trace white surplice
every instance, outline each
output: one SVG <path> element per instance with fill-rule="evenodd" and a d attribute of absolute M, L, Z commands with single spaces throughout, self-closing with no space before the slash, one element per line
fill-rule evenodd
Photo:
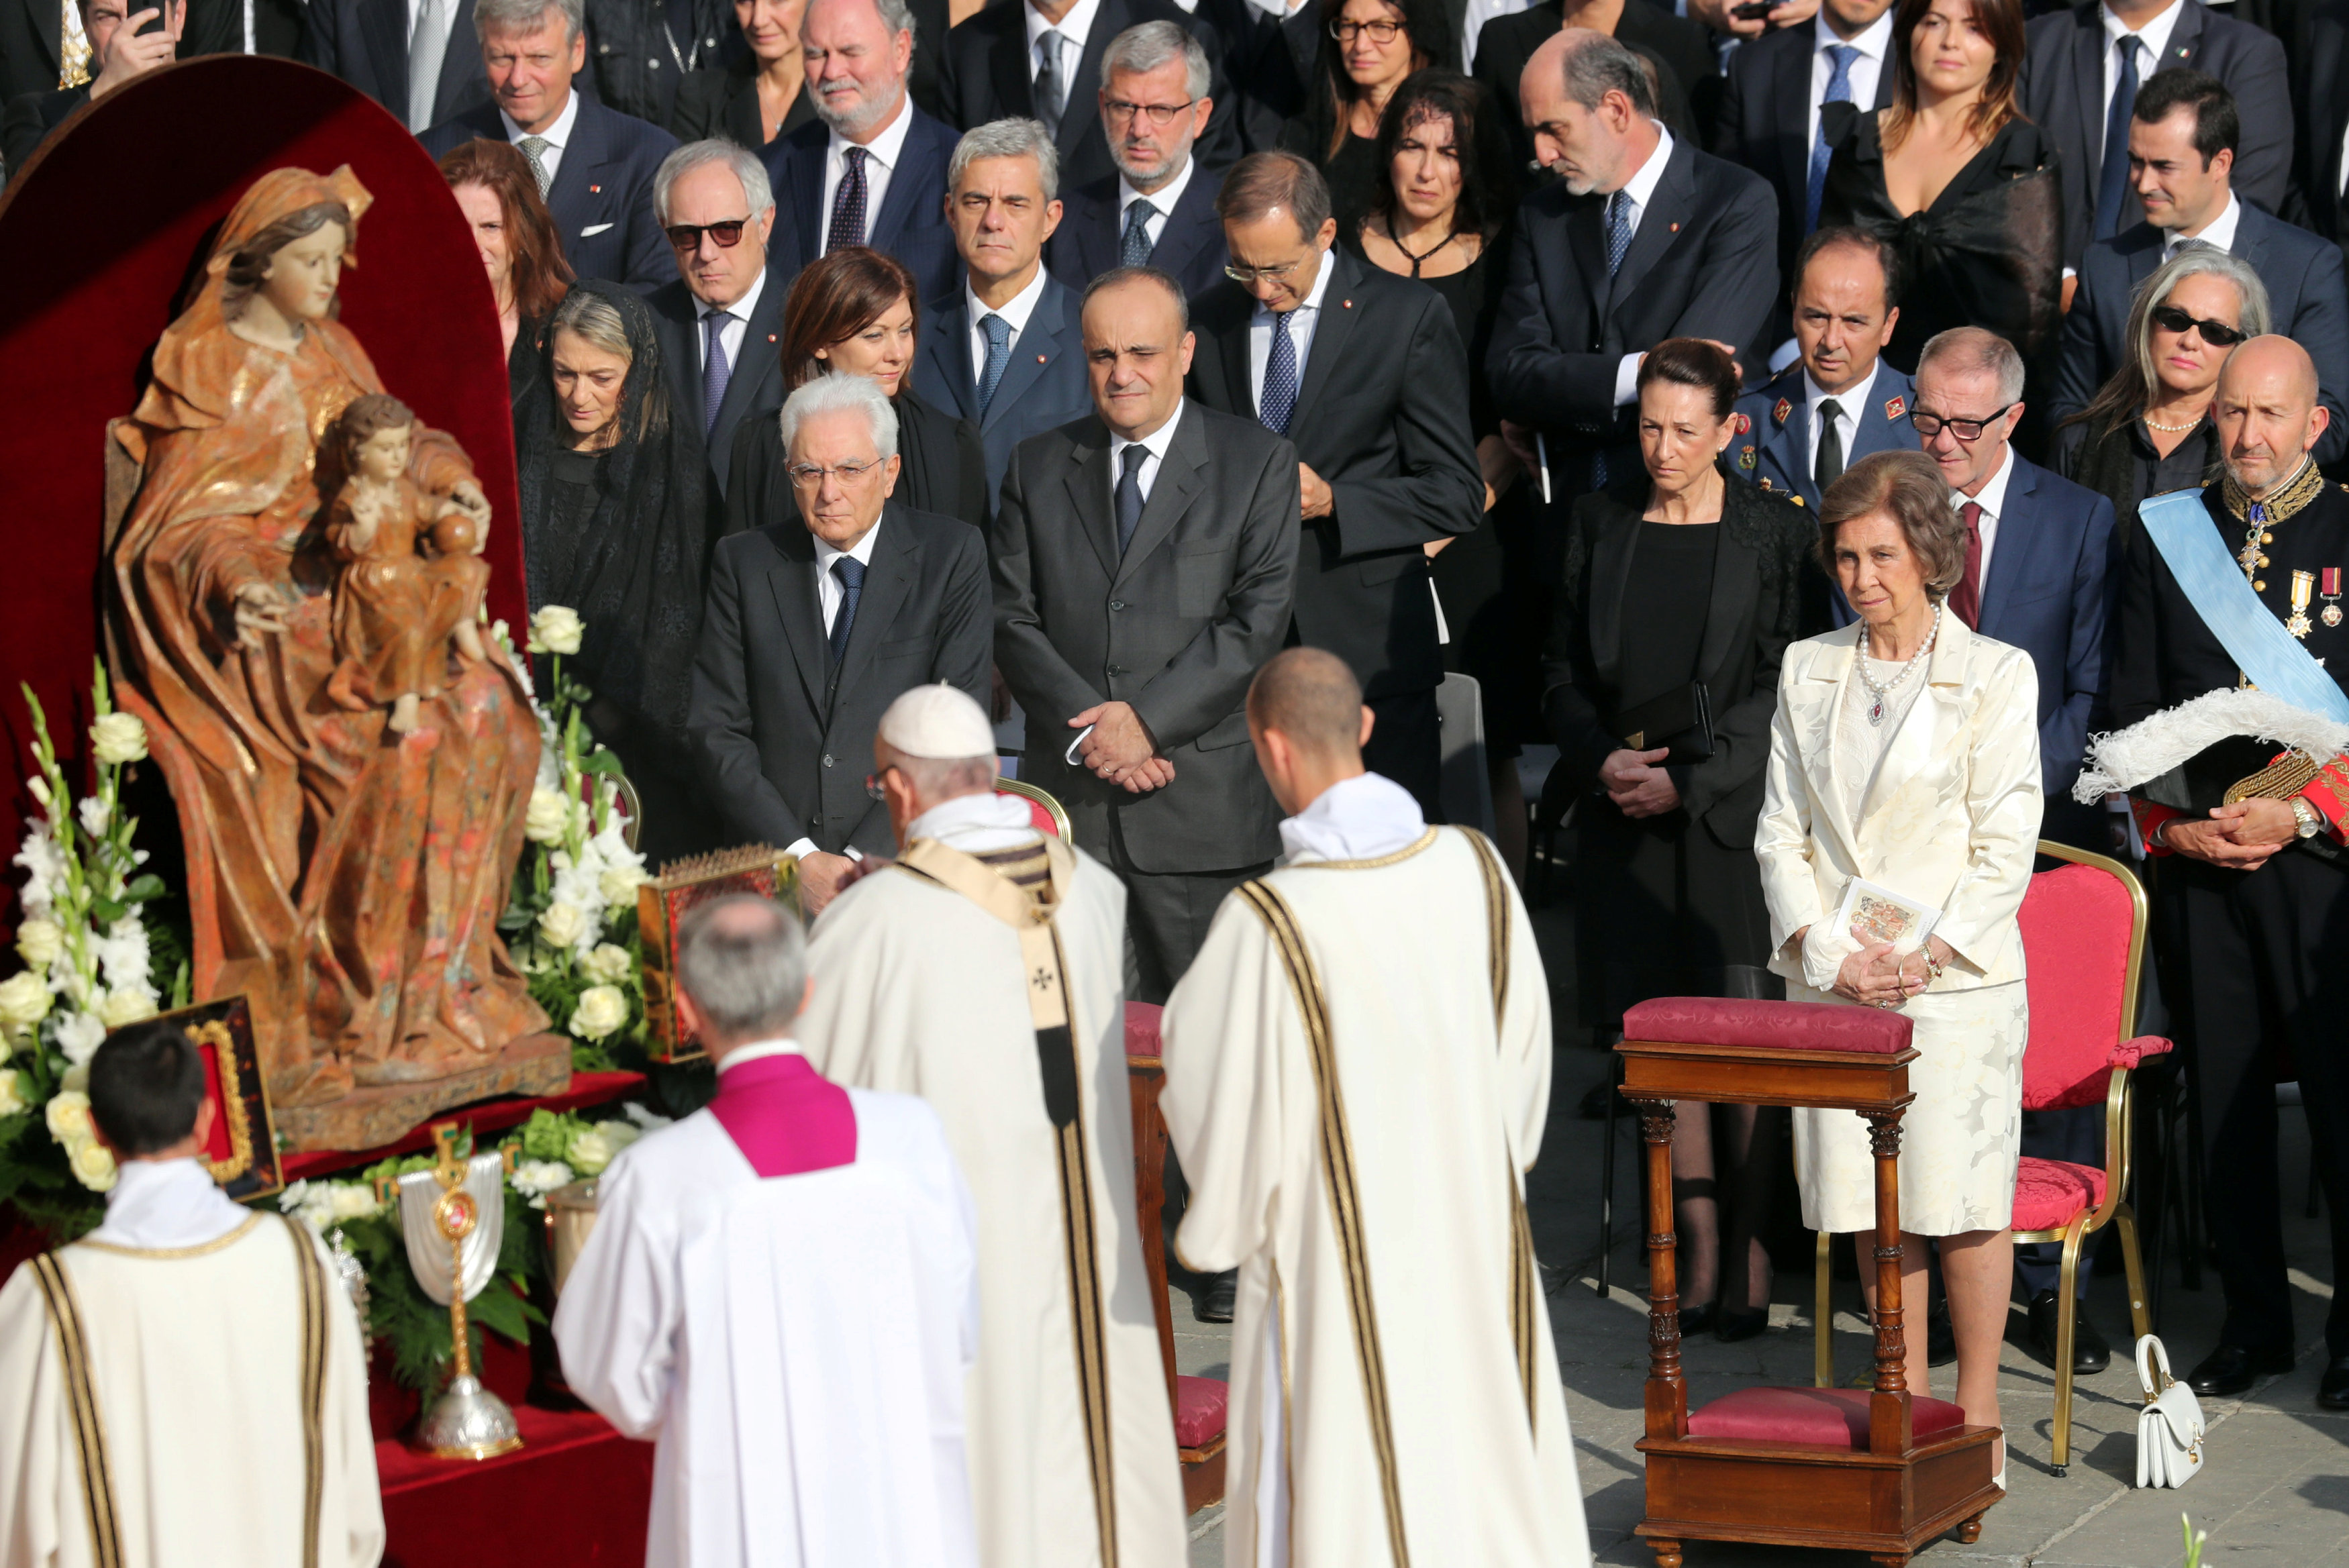
<path fill-rule="evenodd" d="M 1240 1269 L 1232 1360 L 1226 1560 L 1237 1568 L 1371 1568 L 1397 1562 L 1397 1534 L 1412 1562 L 1503 1568 L 1580 1568 L 1591 1559 L 1557 1366 L 1521 1212 L 1522 1176 L 1538 1152 L 1549 1093 L 1550 1020 L 1546 978 L 1523 905 L 1501 872 L 1506 975 L 1498 1020 L 1485 871 L 1464 832 L 1426 828 L 1398 785 L 1369 774 L 1336 786 L 1281 829 L 1288 856 L 1266 880 L 1295 919 L 1303 953 L 1286 947 L 1245 890 L 1228 896 L 1164 1015 L 1164 1114 L 1192 1192 L 1176 1246 L 1195 1270 Z M 1315 1028 L 1293 975 L 1309 965 L 1328 1028 Z"/>
<path fill-rule="evenodd" d="M 553 1326 L 572 1388 L 626 1435 L 657 1440 L 647 1567 L 968 1568 L 976 1563 L 963 1450 L 963 1382 L 977 1335 L 970 1205 L 934 1112 L 912 1097 L 851 1091 L 857 1145 L 851 1164 L 762 1180 L 708 1109 L 632 1144 L 600 1180 L 597 1224 L 565 1284 Z"/>
<path fill-rule="evenodd" d="M 977 1203 L 981 1348 L 968 1385 L 970 1470 L 984 1563 L 999 1568 L 1179 1568 L 1188 1554 L 1178 1460 L 1139 1236 L 1130 1101 L 1123 1030 L 1123 888 L 1105 868 L 1078 851 L 1072 883 L 1057 920 L 1075 1051 L 1087 1182 L 1063 1192 L 1058 1134 L 1046 1112 L 1038 1043 L 1017 933 L 969 899 L 900 869 L 878 871 L 844 890 L 815 923 L 810 952 L 811 995 L 800 1037 L 817 1070 L 837 1082 L 922 1094 L 938 1112 Z M 1099 1294 L 1115 1563 L 1104 1565 L 1080 1364 L 1070 1235 L 1089 1235 Z M 1026 805 L 981 796 L 952 799 L 913 825 L 913 832 L 977 854 L 1036 841 L 1032 830 L 1013 830 Z"/>
<path fill-rule="evenodd" d="M 105 1477 L 97 1512 L 112 1518 L 124 1568 L 304 1568 L 304 1522 L 315 1477 L 318 1505 L 316 1562 L 326 1568 L 368 1568 L 379 1559 L 385 1538 L 367 1408 L 365 1363 L 355 1314 L 321 1243 L 296 1222 L 240 1208 L 193 1159 L 125 1162 L 101 1229 L 56 1254 L 80 1346 L 69 1355 L 33 1262 L 17 1267 L 0 1297 L 0 1563 L 8 1568 L 80 1568 L 101 1562 L 75 1412 L 78 1367 L 83 1370 L 101 1435 Z M 317 1310 L 308 1315 L 296 1246 L 311 1253 Z M 315 1367 L 316 1449 L 305 1439 Z M 324 1346 L 305 1366 L 305 1322 Z"/>

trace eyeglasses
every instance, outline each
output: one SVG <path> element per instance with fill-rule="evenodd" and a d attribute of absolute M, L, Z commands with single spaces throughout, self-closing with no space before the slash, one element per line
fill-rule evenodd
<path fill-rule="evenodd" d="M 726 221 L 705 225 L 678 224 L 667 227 L 664 232 L 673 248 L 680 253 L 691 253 L 698 251 L 701 236 L 706 233 L 722 249 L 731 248 L 740 242 L 749 219 Z"/>
<path fill-rule="evenodd" d="M 1197 100 L 1187 100 L 1178 105 L 1142 104 L 1118 99 L 1103 100 L 1102 108 L 1108 118 L 1114 121 L 1130 122 L 1138 116 L 1145 117 L 1149 125 L 1154 129 L 1164 129 L 1173 123 L 1175 118 L 1195 107 Z"/>
<path fill-rule="evenodd" d="M 1949 418 L 1920 409 L 1912 409 L 1908 416 L 1909 421 L 1921 438 L 1931 439 L 1946 428 L 1961 442 L 1969 444 L 1980 438 L 1987 428 L 2017 405 L 2010 403 L 1980 418 Z"/>
<path fill-rule="evenodd" d="M 864 780 L 864 791 L 870 799 L 878 802 L 885 802 L 887 796 L 885 788 L 882 781 L 888 772 L 895 770 L 894 764 L 874 773 L 867 775 Z"/>
<path fill-rule="evenodd" d="M 1359 35 L 1367 33 L 1375 43 L 1382 46 L 1392 43 L 1398 36 L 1407 30 L 1404 24 L 1392 19 L 1381 19 L 1364 23 L 1344 20 L 1336 21 L 1330 24 L 1328 30 L 1330 36 L 1342 45 L 1351 45 Z"/>
<path fill-rule="evenodd" d="M 868 462 L 848 462 L 828 468 L 812 464 L 793 465 L 787 470 L 793 484 L 801 488 L 813 488 L 819 486 L 827 475 L 837 479 L 844 484 L 854 484 L 885 466 L 881 459 Z"/>
<path fill-rule="evenodd" d="M 1232 280 L 1244 285 L 1258 281 L 1285 282 L 1295 273 L 1301 262 L 1292 262 L 1259 268 L 1227 264 L 1224 269 L 1225 275 Z"/>
<path fill-rule="evenodd" d="M 2153 324 L 2171 333 L 2182 335 L 2190 329 L 2198 330 L 2205 342 L 2214 346 L 2231 346 L 2245 341 L 2250 335 L 2239 328 L 2219 321 L 2193 318 L 2182 308 L 2165 304 L 2154 306 L 2148 314 Z"/>

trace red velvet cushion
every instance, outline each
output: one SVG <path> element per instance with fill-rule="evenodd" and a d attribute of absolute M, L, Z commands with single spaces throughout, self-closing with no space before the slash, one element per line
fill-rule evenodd
<path fill-rule="evenodd" d="M 1124 1005 L 1124 1049 L 1129 1057 L 1158 1057 L 1161 1054 L 1161 1023 L 1164 1010 L 1162 1006 L 1129 1001 Z"/>
<path fill-rule="evenodd" d="M 1689 1433 L 1696 1437 L 1793 1443 L 1849 1450 L 1865 1450 L 1868 1443 L 1868 1390 L 1760 1387 L 1744 1389 L 1713 1401 L 1690 1414 Z M 1912 1433 L 1917 1439 L 1964 1424 L 1963 1410 L 1956 1404 L 1925 1398 L 1911 1398 Z"/>
<path fill-rule="evenodd" d="M 2030 1034 L 2023 1071 L 2023 1106 L 2034 1109 L 2085 1106 L 2103 1099 L 2119 1035 L 2135 904 L 2125 883 L 2106 871 L 2081 864 L 2066 864 L 2033 876 L 2019 914 L 2029 975 Z"/>
<path fill-rule="evenodd" d="M 1623 1025 L 1625 1038 L 1635 1041 L 1893 1054 L 1909 1047 L 1912 1028 L 1909 1018 L 1889 1010 L 1845 1005 L 1690 997 L 1664 997 L 1644 1002 L 1626 1011 Z"/>
<path fill-rule="evenodd" d="M 1222 1380 L 1187 1376 L 1177 1377 L 1174 1424 L 1178 1447 L 1196 1449 L 1213 1441 L 1226 1430 L 1228 1386 Z"/>
<path fill-rule="evenodd" d="M 1041 802 L 1026 796 L 1018 796 L 1028 804 L 1031 826 L 1040 833 L 1048 837 L 1059 837 L 1059 830 L 1049 809 Z M 1017 792 L 1006 790 L 997 790 L 998 797 L 1014 796 Z"/>
<path fill-rule="evenodd" d="M 2012 1225 L 2017 1231 L 2055 1230 L 2103 1202 L 2106 1185 L 2106 1172 L 2100 1167 L 2023 1156 L 2020 1161 Z"/>

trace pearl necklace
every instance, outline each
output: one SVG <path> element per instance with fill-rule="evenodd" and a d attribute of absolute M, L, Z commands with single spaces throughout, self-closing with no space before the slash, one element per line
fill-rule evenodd
<path fill-rule="evenodd" d="M 2147 414 L 2143 421 L 2150 429 L 2165 433 L 2184 433 L 2197 428 L 2204 421 L 2199 418 L 2184 424 L 2168 424 L 2154 420 Z"/>
<path fill-rule="evenodd" d="M 1942 602 L 1936 602 L 1931 627 L 1922 645 L 1889 680 L 1879 684 L 1868 671 L 1868 636 L 1865 625 L 1860 628 L 1856 672 L 1874 698 L 1866 714 L 1872 726 L 1881 726 L 1885 719 L 1890 696 L 1921 664 L 1935 645 L 1940 626 L 1944 605 Z"/>

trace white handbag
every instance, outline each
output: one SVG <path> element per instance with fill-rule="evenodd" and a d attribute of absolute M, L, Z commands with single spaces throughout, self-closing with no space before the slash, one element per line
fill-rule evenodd
<path fill-rule="evenodd" d="M 2205 1424 L 2199 1403 L 2190 1387 L 2173 1378 L 2164 1345 L 2150 1333 L 2137 1340 L 2136 1357 L 2145 1404 L 2138 1420 L 2136 1486 L 2180 1488 L 2202 1467 Z"/>

